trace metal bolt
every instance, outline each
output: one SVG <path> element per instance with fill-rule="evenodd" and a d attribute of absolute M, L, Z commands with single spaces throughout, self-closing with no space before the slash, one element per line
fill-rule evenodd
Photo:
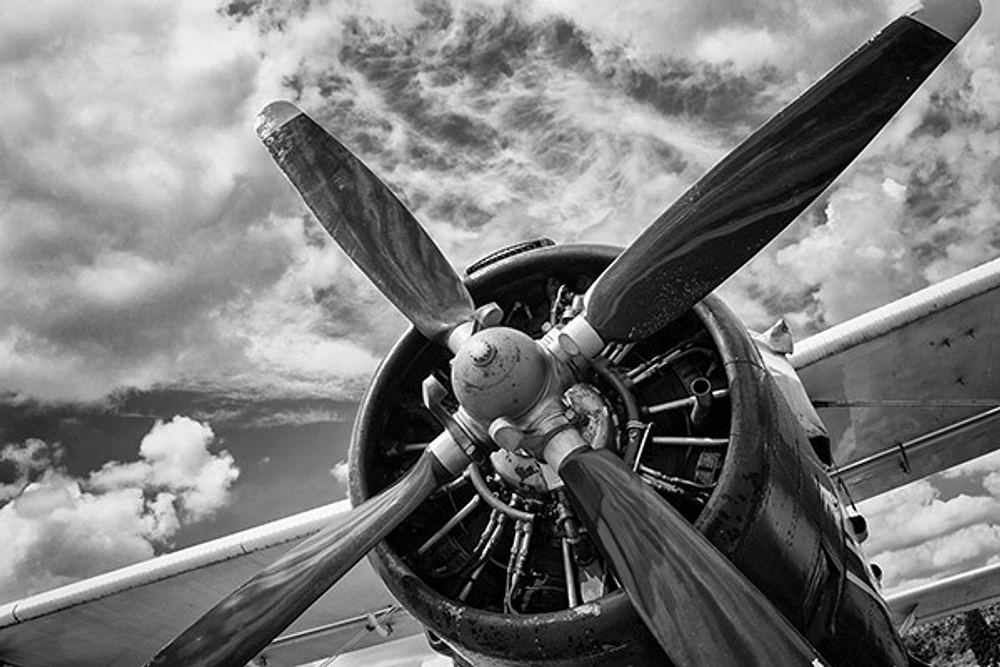
<path fill-rule="evenodd" d="M 471 342 L 468 352 L 470 358 L 473 364 L 478 367 L 483 367 L 488 365 L 496 358 L 497 352 L 497 348 L 487 341 L 480 339 Z"/>

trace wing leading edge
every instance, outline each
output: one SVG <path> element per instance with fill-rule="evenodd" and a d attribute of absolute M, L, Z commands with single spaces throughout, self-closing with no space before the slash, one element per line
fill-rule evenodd
<path fill-rule="evenodd" d="M 220 598 L 299 542 L 351 509 L 348 501 L 341 501 L 4 605 L 0 605 L 0 662 L 26 667 L 43 667 L 70 664 L 120 666 L 141 664 Z M 365 560 L 361 562 L 265 651 L 268 666 L 293 665 L 406 637 L 422 631 L 420 624 L 399 608 Z"/>

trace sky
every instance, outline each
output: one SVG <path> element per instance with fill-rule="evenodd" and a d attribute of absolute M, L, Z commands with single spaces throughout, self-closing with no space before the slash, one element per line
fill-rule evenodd
<path fill-rule="evenodd" d="M 739 140 L 909 4 L 892 0 L 705 0 L 368 1 L 64 2 L 37 0 L 29 13 L 0 3 L 0 295 L 0 540 L 0 601 L 8 600 L 344 497 L 343 465 L 353 417 L 368 378 L 406 323 L 310 220 L 252 132 L 255 113 L 272 99 L 292 99 L 340 137 L 401 195 L 457 268 L 513 241 L 544 236 L 560 242 L 626 243 Z M 1000 10 L 988 4 L 980 24 L 853 167 L 786 232 L 719 291 L 749 325 L 760 329 L 784 315 L 801 338 L 1000 255 Z M 867 545 L 894 589 L 1000 558 L 1000 458 L 991 457 L 867 503 L 873 538 Z"/>

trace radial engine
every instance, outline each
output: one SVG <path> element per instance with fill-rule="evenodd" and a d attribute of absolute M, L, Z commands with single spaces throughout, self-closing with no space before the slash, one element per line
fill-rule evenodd
<path fill-rule="evenodd" d="M 906 664 L 878 602 L 859 588 L 845 585 L 848 569 L 864 578 L 867 567 L 849 548 L 837 495 L 812 444 L 774 382 L 746 328 L 718 298 L 710 295 L 683 317 L 636 345 L 609 345 L 594 362 L 588 378 L 564 396 L 567 411 L 593 448 L 605 448 L 617 455 L 739 567 L 833 664 Z M 458 479 L 442 488 L 370 554 L 373 565 L 399 602 L 426 627 L 430 644 L 460 665 L 670 665 L 616 582 L 615 575 L 577 518 L 559 478 L 530 456 L 499 448 L 485 453 Z M 361 406 L 350 455 L 352 499 L 356 504 L 384 489 L 408 469 L 456 409 L 448 351 L 411 329 L 400 339 L 380 367 Z M 503 314 L 502 324 L 538 338 L 576 316 L 588 286 L 620 251 L 608 246 L 557 245 L 536 241 L 497 253 L 470 267 L 466 282 L 477 304 L 496 302 Z M 866 654 L 855 656 L 844 632 L 855 635 Z M 832 628 L 839 624 L 837 642 L 830 642 Z M 650 540 L 669 540 L 671 535 L 649 535 Z"/>

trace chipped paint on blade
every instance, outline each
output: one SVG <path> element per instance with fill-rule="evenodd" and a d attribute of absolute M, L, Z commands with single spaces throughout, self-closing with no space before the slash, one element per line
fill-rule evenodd
<path fill-rule="evenodd" d="M 285 124 L 303 113 L 293 104 L 284 100 L 280 100 L 271 103 L 264 107 L 258 115 L 255 122 L 254 128 L 257 134 L 262 140 L 268 137 Z"/>
<path fill-rule="evenodd" d="M 956 43 L 964 36 L 980 16 L 981 12 L 981 6 L 979 0 L 925 0 L 909 11 L 907 15 L 933 29 Z"/>

